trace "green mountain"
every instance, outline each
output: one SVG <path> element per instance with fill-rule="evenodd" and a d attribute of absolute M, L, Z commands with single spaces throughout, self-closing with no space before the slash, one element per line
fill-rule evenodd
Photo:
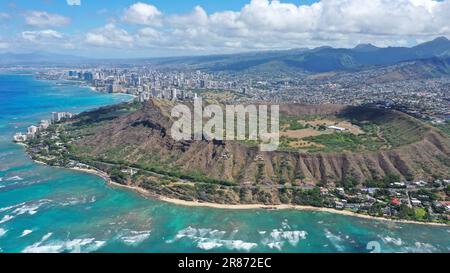
<path fill-rule="evenodd" d="M 450 56 L 450 42 L 446 37 L 441 37 L 413 47 L 391 47 L 381 48 L 368 44 L 359 45 L 351 49 L 342 48 L 322 47 L 309 50 L 304 49 L 237 54 L 194 57 L 151 59 L 147 61 L 159 65 L 184 65 L 190 67 L 212 71 L 247 72 L 259 71 L 272 72 L 284 71 L 317 73 L 324 72 L 344 70 L 355 70 L 364 69 L 371 66 L 379 66 L 392 65 L 401 62 L 429 58 Z"/>

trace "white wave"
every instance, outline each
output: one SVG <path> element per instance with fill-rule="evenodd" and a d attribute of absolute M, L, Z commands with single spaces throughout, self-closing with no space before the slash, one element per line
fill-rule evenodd
<path fill-rule="evenodd" d="M 94 196 L 91 197 L 85 196 L 81 197 L 70 197 L 60 203 L 61 206 L 72 206 L 76 205 L 81 204 L 93 203 L 96 202 L 96 197 Z"/>
<path fill-rule="evenodd" d="M 2 208 L 0 208 L 0 212 L 2 212 L 10 210 L 17 207 L 21 206 L 25 204 L 25 202 L 21 203 L 10 206 Z"/>
<path fill-rule="evenodd" d="M 272 249 L 274 249 L 274 248 L 280 251 L 281 251 L 282 248 L 284 244 L 284 242 L 270 242 L 272 243 L 267 243 L 267 246 Z"/>
<path fill-rule="evenodd" d="M 33 232 L 33 230 L 29 230 L 27 229 L 23 231 L 20 237 L 24 237 L 28 235 Z"/>
<path fill-rule="evenodd" d="M 414 246 L 408 246 L 403 248 L 404 251 L 410 253 L 433 253 L 438 251 L 438 249 L 432 245 L 428 243 L 416 242 L 415 241 Z"/>
<path fill-rule="evenodd" d="M 251 250 L 252 248 L 257 247 L 256 243 L 241 241 L 243 240 L 230 240 L 220 239 L 201 237 L 197 237 L 199 238 L 194 238 L 197 243 L 197 247 L 204 250 L 209 250 L 217 248 L 224 247 L 228 249 L 229 250 L 246 251 L 247 252 Z"/>
<path fill-rule="evenodd" d="M 55 243 L 46 245 L 42 245 L 38 243 L 28 246 L 24 249 L 23 248 L 22 253 L 57 253 L 62 252 L 63 246 L 63 244 L 59 244 Z"/>
<path fill-rule="evenodd" d="M 7 222 L 13 219 L 15 217 L 10 215 L 6 215 L 0 220 L 0 224 Z"/>
<path fill-rule="evenodd" d="M 42 199 L 35 202 L 29 202 L 15 208 L 12 212 L 13 213 L 16 215 L 20 215 L 25 214 L 33 215 L 37 213 L 39 208 L 43 205 L 47 204 L 51 202 L 51 200 L 46 199 Z"/>
<path fill-rule="evenodd" d="M 219 239 L 223 238 L 223 237 L 226 233 L 225 231 L 213 230 L 209 232 L 209 235 L 215 238 L 219 238 Z M 238 232 L 234 231 L 230 234 L 230 237 L 234 236 L 234 235 Z"/>
<path fill-rule="evenodd" d="M 341 243 L 343 240 L 341 236 L 334 234 L 327 229 L 324 229 L 325 235 L 328 240 L 329 238 L 329 240 L 337 250 L 343 252 L 345 249 L 343 245 Z"/>
<path fill-rule="evenodd" d="M 52 234 L 53 233 L 48 233 L 38 242 L 32 245 L 26 247 L 21 251 L 24 253 L 50 253 L 71 252 L 75 253 L 80 252 L 91 252 L 95 251 L 104 245 L 106 243 L 103 241 L 99 241 L 92 238 L 76 239 L 64 241 L 56 240 L 52 241 L 48 241 Z"/>
<path fill-rule="evenodd" d="M 265 246 L 266 244 L 269 248 L 281 250 L 287 241 L 290 245 L 294 247 L 298 245 L 299 241 L 302 240 L 306 239 L 306 237 L 308 233 L 306 231 L 296 230 L 293 231 L 289 230 L 277 229 L 273 229 L 268 236 L 265 236 L 261 241 Z M 263 236 L 266 233 L 262 233 Z"/>
<path fill-rule="evenodd" d="M 205 240 L 203 241 L 199 241 L 197 244 L 197 246 L 201 249 L 206 250 L 210 250 L 216 248 L 222 247 L 223 245 L 224 244 L 217 242 L 213 241 L 209 241 Z"/>
<path fill-rule="evenodd" d="M 379 236 L 382 240 L 384 243 L 389 244 L 393 244 L 397 246 L 401 246 L 403 243 L 401 238 L 394 238 L 387 236 L 385 237 Z"/>
<path fill-rule="evenodd" d="M 0 224 L 3 223 L 7 222 L 13 219 L 17 216 L 25 214 L 33 215 L 37 213 L 39 208 L 43 205 L 50 202 L 52 200 L 48 200 L 44 199 L 36 202 L 32 202 L 26 203 L 25 202 L 18 204 L 6 207 L 0 209 L 0 212 L 3 212 L 12 210 L 0 220 Z"/>
<path fill-rule="evenodd" d="M 288 224 L 288 220 L 286 219 L 284 219 L 282 223 L 282 228 L 285 229 L 291 229 L 290 225 Z"/>
<path fill-rule="evenodd" d="M 133 245 L 135 246 L 141 243 L 147 239 L 151 234 L 151 231 L 149 230 L 145 231 L 131 231 L 130 234 L 125 235 L 120 237 L 120 238 L 125 244 L 129 245 Z"/>
<path fill-rule="evenodd" d="M 20 181 L 24 179 L 19 176 L 12 176 L 14 177 L 10 177 L 5 180 L 8 181 Z"/>
<path fill-rule="evenodd" d="M 191 238 L 196 237 L 197 233 L 197 229 L 193 228 L 190 226 L 186 228 L 182 230 L 181 230 L 178 232 L 173 240 L 168 240 L 167 243 L 171 243 L 184 237 L 186 237 Z"/>
<path fill-rule="evenodd" d="M 49 232 L 42 237 L 41 240 L 34 244 L 26 247 L 22 252 L 26 252 L 33 253 L 31 252 L 38 253 L 48 253 L 55 252 L 52 247 L 41 247 L 41 245 L 51 237 L 53 233 Z"/>
<path fill-rule="evenodd" d="M 0 228 L 0 237 L 4 236 L 7 232 L 8 231 L 2 228 Z"/>
<path fill-rule="evenodd" d="M 50 232 L 48 233 L 42 237 L 41 241 L 39 242 L 43 242 L 49 239 L 53 234 L 54 233 Z"/>
<path fill-rule="evenodd" d="M 253 248 L 257 247 L 257 243 L 250 242 L 246 242 L 242 240 L 231 239 L 229 238 L 225 239 L 226 231 L 214 230 L 207 228 L 201 228 L 197 229 L 189 226 L 189 227 L 179 231 L 176 235 L 173 240 L 165 241 L 168 243 L 172 243 L 183 238 L 187 238 L 195 242 L 197 247 L 204 250 L 211 250 L 217 248 L 224 247 L 230 250 L 245 251 L 249 251 Z M 233 231 L 230 237 L 234 237 L 237 232 Z"/>
<path fill-rule="evenodd" d="M 0 182 L 4 181 L 3 180 L 2 176 L 1 178 L 0 176 Z"/>
<path fill-rule="evenodd" d="M 30 215 L 32 215 L 36 214 L 40 206 L 39 205 L 36 205 L 32 206 L 26 206 L 20 207 L 14 210 L 13 213 L 15 213 L 17 215 L 21 215 L 27 213 Z"/>
<path fill-rule="evenodd" d="M 255 243 L 251 242 L 247 242 L 240 240 L 222 240 L 226 248 L 227 248 L 231 250 L 238 250 L 249 251 L 253 248 L 257 247 L 258 245 Z"/>
<path fill-rule="evenodd" d="M 296 246 L 300 240 L 301 239 L 306 239 L 307 232 L 305 231 L 284 231 L 282 232 L 272 232 L 271 235 L 274 236 L 276 237 L 274 238 L 280 237 L 287 240 L 292 246 Z"/>

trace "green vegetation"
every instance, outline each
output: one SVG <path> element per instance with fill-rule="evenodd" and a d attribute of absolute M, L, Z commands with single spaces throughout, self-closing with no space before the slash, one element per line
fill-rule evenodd
<path fill-rule="evenodd" d="M 412 117 L 402 113 L 386 109 L 363 107 L 354 107 L 348 109 L 339 115 L 339 117 L 347 119 L 363 128 L 365 122 L 369 127 L 363 129 L 367 132 L 377 133 L 380 136 L 392 147 L 397 147 L 418 141 L 423 138 L 428 128 L 418 120 Z M 375 124 L 378 128 L 377 131 L 370 128 L 371 124 Z"/>
<path fill-rule="evenodd" d="M 363 184 L 367 187 L 372 188 L 387 188 L 392 183 L 401 181 L 400 180 L 400 176 L 393 174 L 387 174 L 384 178 L 380 179 L 370 179 L 366 180 Z"/>
<path fill-rule="evenodd" d="M 353 188 L 357 186 L 360 183 L 355 178 L 349 177 L 350 178 L 346 178 L 340 181 L 341 182 L 337 184 L 342 187 L 348 190 Z"/>
<path fill-rule="evenodd" d="M 411 208 L 404 204 L 401 204 L 399 210 L 398 217 L 402 219 L 405 219 L 419 221 L 424 221 L 428 219 L 429 218 L 429 214 L 428 213 L 425 209 L 421 208 Z"/>
<path fill-rule="evenodd" d="M 257 169 L 256 176 L 255 178 L 257 182 L 260 182 L 262 180 L 264 172 L 264 163 L 259 163 L 257 165 Z"/>
<path fill-rule="evenodd" d="M 443 132 L 449 136 L 450 136 L 450 120 L 448 120 L 444 123 L 436 126 L 438 128 Z"/>
<path fill-rule="evenodd" d="M 152 172 L 165 175 L 176 178 L 188 180 L 195 182 L 200 182 L 214 184 L 218 184 L 231 186 L 235 184 L 229 181 L 214 179 L 210 178 L 199 172 L 182 172 L 165 167 L 165 168 L 148 164 L 141 163 L 139 164 L 131 164 L 131 167 L 133 167 Z"/>
<path fill-rule="evenodd" d="M 341 133 L 327 128 L 329 124 L 339 125 L 343 117 L 318 120 L 316 116 L 305 117 L 281 116 L 281 123 L 284 130 L 279 150 L 286 150 L 290 153 L 264 154 L 262 159 L 257 155 L 249 161 L 250 156 L 229 156 L 235 149 L 227 149 L 228 143 L 215 143 L 213 159 L 217 164 L 214 170 L 205 168 L 203 164 L 183 165 L 191 157 L 183 152 L 199 152 L 189 143 L 178 143 L 176 147 L 166 137 L 168 124 L 164 120 L 165 116 L 158 112 L 144 113 L 139 111 L 131 116 L 124 116 L 143 106 L 135 103 L 125 104 L 82 114 L 74 119 L 59 123 L 30 141 L 28 150 L 33 158 L 55 166 L 68 167 L 78 166 L 82 163 L 109 174 L 113 180 L 123 184 L 131 184 L 148 190 L 153 193 L 174 198 L 228 204 L 261 203 L 267 204 L 284 203 L 343 209 L 373 215 L 423 221 L 444 221 L 445 211 L 429 214 L 428 211 L 442 209 L 437 200 L 447 200 L 450 188 L 442 190 L 441 186 L 418 188 L 414 191 L 397 188 L 390 183 L 401 182 L 397 171 L 382 178 L 384 172 L 378 171 L 377 166 L 368 166 L 368 177 L 377 177 L 365 181 L 363 186 L 379 188 L 374 192 L 359 188 L 361 181 L 354 178 L 358 170 L 352 171 L 353 158 L 341 159 L 339 154 L 345 151 L 364 152 L 391 148 L 388 144 L 402 141 L 405 136 L 399 136 L 392 124 L 397 122 L 403 126 L 412 120 L 388 115 L 378 117 L 379 112 L 374 112 L 374 116 L 349 119 L 356 127 L 344 122 L 340 124 L 349 129 Z M 329 156 L 331 160 L 337 159 L 329 165 L 327 161 L 314 162 L 322 155 L 298 155 L 297 151 L 314 152 L 332 152 L 338 154 Z M 420 199 L 422 205 L 413 208 L 403 205 L 408 197 Z M 449 166 L 448 157 L 437 155 L 438 160 Z M 330 171 L 329 166 L 341 169 L 343 179 L 339 180 L 341 173 Z M 259 141 L 240 141 L 247 145 L 256 146 Z M 414 171 L 410 174 L 403 174 L 407 180 L 413 180 Z M 420 124 L 416 123 L 411 129 L 413 135 Z M 392 204 L 394 195 L 400 202 Z M 231 174 L 233 181 L 224 180 Z M 315 122 L 303 122 L 308 117 Z M 121 127 L 115 126 L 117 118 Z M 110 139 L 111 132 L 118 133 Z M 206 165 L 211 167 L 210 161 L 205 161 Z M 254 149 L 245 148 L 253 154 Z M 232 148 L 242 149 L 237 144 Z M 390 129 L 393 133 L 387 138 Z M 420 170 L 427 170 L 426 165 Z M 316 187 L 311 189 L 312 182 Z M 298 132 L 285 132 L 291 130 Z"/>
<path fill-rule="evenodd" d="M 280 126 L 282 127 L 286 126 L 287 128 L 285 129 L 290 130 L 298 130 L 307 128 L 310 127 L 299 122 L 300 118 L 296 116 L 281 115 L 280 118 Z"/>
<path fill-rule="evenodd" d="M 324 197 L 323 199 L 320 193 L 320 189 L 317 187 L 313 188 L 315 189 L 307 190 L 295 190 L 294 192 L 294 196 L 293 201 L 295 204 L 302 205 L 308 205 L 313 206 L 320 207 L 324 206 Z"/>
<path fill-rule="evenodd" d="M 368 137 L 365 135 L 356 135 L 351 133 L 345 132 L 336 132 L 338 133 L 325 134 L 303 138 L 306 141 L 312 142 L 323 145 L 325 147 L 316 147 L 307 149 L 310 152 L 333 152 L 354 151 L 377 150 L 384 144 L 379 139 Z"/>
<path fill-rule="evenodd" d="M 84 112 L 78 115 L 78 122 L 71 125 L 78 127 L 85 128 L 89 128 L 93 126 L 97 126 L 103 122 L 112 120 L 116 118 L 124 115 L 129 114 L 141 108 L 142 104 L 136 101 L 131 102 L 121 103 L 116 105 L 99 108 L 97 111 Z"/>

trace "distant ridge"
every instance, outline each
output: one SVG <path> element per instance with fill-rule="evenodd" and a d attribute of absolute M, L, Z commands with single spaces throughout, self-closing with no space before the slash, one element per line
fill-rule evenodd
<path fill-rule="evenodd" d="M 374 66 L 387 66 L 397 64 L 401 62 L 438 57 L 443 58 L 450 57 L 450 41 L 445 37 L 440 37 L 413 47 L 377 47 L 371 44 L 360 44 L 353 48 L 333 48 L 329 46 L 324 46 L 312 49 L 297 49 L 216 55 L 155 58 L 123 59 L 90 59 L 76 56 L 46 53 L 13 54 L 9 53 L 0 54 L 0 64 L 77 64 L 84 63 L 137 64 L 148 64 L 169 67 L 182 67 L 205 70 L 213 72 L 217 71 L 240 72 L 265 72 L 269 73 L 290 72 L 317 73 L 335 71 L 351 71 L 364 69 Z"/>
<path fill-rule="evenodd" d="M 431 41 L 412 47 L 387 47 L 385 48 L 377 47 L 371 44 L 361 44 L 351 49 L 343 48 L 334 48 L 327 46 L 323 46 L 307 50 L 288 50 L 253 53 L 247 53 L 224 55 L 192 57 L 178 58 L 168 58 L 148 60 L 152 63 L 162 65 L 185 65 L 201 69 L 212 71 L 247 72 L 275 72 L 283 71 L 313 73 L 317 73 L 335 71 L 356 70 L 365 69 L 372 66 L 384 66 L 393 65 L 402 62 L 437 57 L 444 58 L 450 56 L 450 41 L 444 37 L 439 37 Z"/>
<path fill-rule="evenodd" d="M 83 57 L 70 55 L 59 54 L 44 52 L 35 52 L 33 53 L 6 53 L 0 54 L 0 64 L 14 64 L 18 65 L 29 64 L 51 64 L 72 63 L 79 63 L 89 60 Z"/>
<path fill-rule="evenodd" d="M 377 47 L 369 43 L 370 44 L 360 44 L 353 48 L 355 51 L 364 52 L 375 51 L 381 49 Z"/>

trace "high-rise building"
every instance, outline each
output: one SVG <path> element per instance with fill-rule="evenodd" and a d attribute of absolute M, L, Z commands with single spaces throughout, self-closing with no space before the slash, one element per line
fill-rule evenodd
<path fill-rule="evenodd" d="M 47 129 L 50 125 L 50 121 L 48 120 L 41 120 L 40 124 L 39 125 L 39 129 L 43 130 Z"/>
<path fill-rule="evenodd" d="M 93 79 L 94 78 L 92 73 L 90 72 L 86 72 L 84 73 L 83 74 L 83 80 L 88 81 L 92 81 Z"/>
<path fill-rule="evenodd" d="M 177 100 L 177 89 L 173 88 L 175 89 L 172 89 L 171 99 L 173 100 Z"/>
<path fill-rule="evenodd" d="M 68 119 L 73 117 L 73 114 L 68 112 L 52 112 L 52 122 L 58 122 L 62 120 L 63 119 Z"/>

